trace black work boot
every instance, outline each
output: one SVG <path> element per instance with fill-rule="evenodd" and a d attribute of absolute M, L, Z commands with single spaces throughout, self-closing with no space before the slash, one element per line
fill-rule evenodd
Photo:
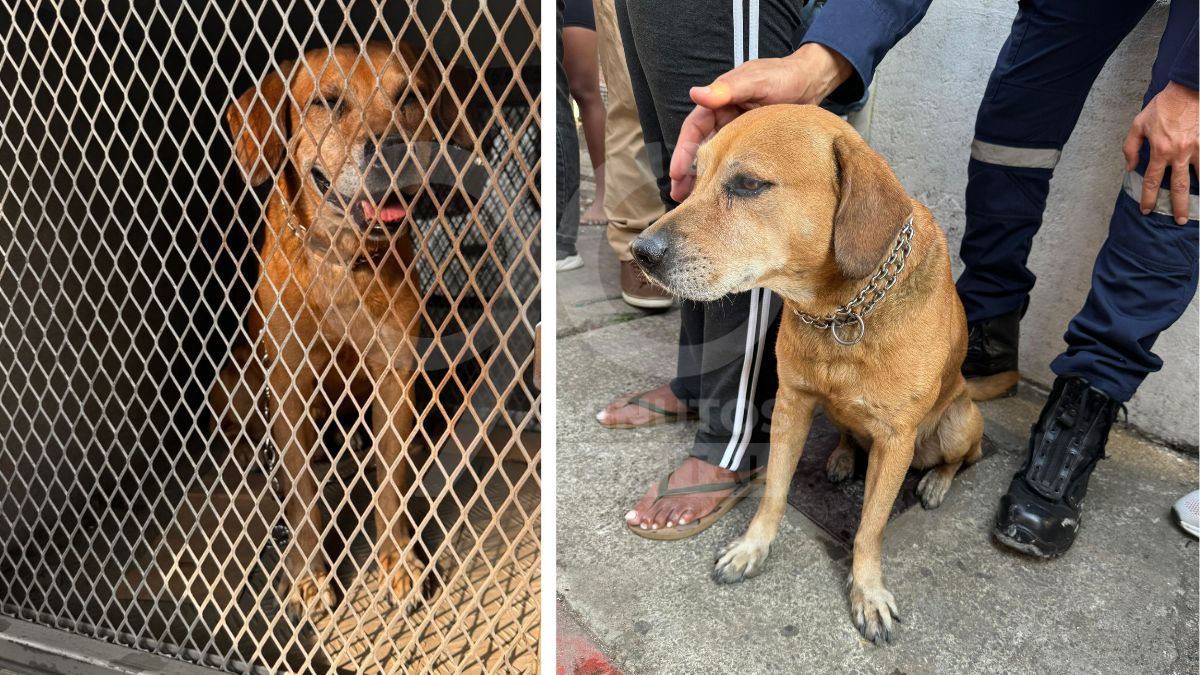
<path fill-rule="evenodd" d="M 1001 499 L 994 535 L 999 542 L 1022 553 L 1044 558 L 1056 557 L 1067 551 L 1075 539 L 1080 522 L 1081 509 L 1089 478 L 1097 461 L 1103 456 L 1109 431 L 1122 405 L 1091 386 L 1081 377 L 1058 377 L 1048 400 L 1031 432 L 1029 455 L 1021 469 L 1015 474 L 1008 491 Z"/>
<path fill-rule="evenodd" d="M 1018 368 L 1019 324 L 1029 304 L 1027 299 L 1020 309 L 1001 316 L 969 324 L 967 353 L 961 369 L 971 398 L 975 400 L 986 400 L 1014 395 L 1020 376 Z"/>

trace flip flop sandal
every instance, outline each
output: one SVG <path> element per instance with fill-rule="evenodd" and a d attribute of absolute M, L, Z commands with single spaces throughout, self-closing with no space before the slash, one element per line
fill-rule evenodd
<path fill-rule="evenodd" d="M 755 475 L 743 480 L 730 482 L 698 485 L 672 489 L 668 487 L 670 478 L 674 471 L 662 480 L 654 504 L 665 497 L 729 490 L 734 490 L 727 496 L 709 513 L 684 525 L 678 525 L 656 529 L 643 529 L 639 526 L 626 522 L 627 528 L 636 535 L 648 539 L 662 541 L 673 541 L 692 537 L 708 528 L 765 481 L 762 470 Z"/>
<path fill-rule="evenodd" d="M 644 422 L 635 424 L 629 423 L 600 424 L 606 428 L 615 429 L 631 429 L 648 427 L 685 420 L 696 419 L 696 415 L 689 410 L 682 413 L 667 410 L 638 396 L 626 400 L 622 407 L 631 405 L 643 408 L 659 416 Z"/>

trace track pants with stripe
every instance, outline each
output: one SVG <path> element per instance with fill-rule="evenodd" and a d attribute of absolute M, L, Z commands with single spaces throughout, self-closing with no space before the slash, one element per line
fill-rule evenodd
<path fill-rule="evenodd" d="M 695 107 L 688 95 L 689 87 L 705 85 L 744 61 L 760 57 L 780 57 L 793 53 L 804 31 L 800 3 L 763 0 L 699 0 L 687 4 L 652 0 L 616 0 L 617 15 L 644 137 L 661 196 L 668 209 L 678 205 L 670 199 L 669 162 L 684 118 Z M 770 414 L 777 387 L 774 347 L 782 301 L 767 290 L 756 289 L 712 303 L 684 303 L 682 310 L 677 377 L 670 383 L 676 395 L 699 413 L 701 422 L 692 450 L 692 455 L 728 469 L 741 470 L 765 464 L 769 441 Z"/>
<path fill-rule="evenodd" d="M 966 228 L 960 251 L 966 269 L 956 284 L 970 323 L 1017 311 L 1026 301 L 1036 279 L 1026 265 L 1033 239 L 1042 222 L 1050 180 L 1061 151 L 1075 125 L 1093 83 L 1109 56 L 1149 9 L 1154 0 L 1094 0 L 1086 3 L 1057 0 L 1022 0 L 1010 34 L 998 58 L 978 112 L 966 197 Z M 1111 218 L 1109 236 L 1095 260 L 1090 293 L 1078 314 L 1070 321 L 1065 337 L 1067 348 L 1050 366 L 1057 375 L 1077 375 L 1118 401 L 1128 401 L 1147 374 L 1161 369 L 1162 360 L 1150 351 L 1158 335 L 1178 319 L 1195 294 L 1197 283 L 1197 179 L 1191 172 L 1191 219 L 1185 226 L 1175 225 L 1164 189 L 1155 212 L 1142 216 L 1138 204 L 1149 147 L 1144 145 L 1138 169 L 1126 175 Z M 1143 106 L 1168 84 L 1171 67 L 1189 39 L 1195 41 L 1197 3 L 1174 1 Z M 1098 209 L 1100 204 L 1079 204 L 1077 208 Z M 1071 249 L 1057 255 L 1075 255 Z"/>

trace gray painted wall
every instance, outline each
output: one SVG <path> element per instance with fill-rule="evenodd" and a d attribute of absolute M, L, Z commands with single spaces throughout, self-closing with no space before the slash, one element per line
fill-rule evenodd
<path fill-rule="evenodd" d="M 874 107 L 869 120 L 856 121 L 872 143 L 888 160 L 909 192 L 930 207 L 949 237 L 956 276 L 962 268 L 956 254 L 963 230 L 966 171 L 975 113 L 995 58 L 1005 39 L 1018 4 L 1011 0 L 936 0 L 922 23 L 884 59 L 877 75 Z M 1054 378 L 1047 365 L 1063 349 L 1062 333 L 1087 294 L 1093 260 L 1104 240 L 1123 171 L 1121 145 L 1133 117 L 1138 113 L 1167 13 L 1167 6 L 1159 3 L 1126 39 L 1099 77 L 1053 179 L 1044 225 L 1034 244 L 1030 265 L 1038 277 L 1030 309 L 1022 325 L 1022 370 L 1027 378 L 1048 386 Z M 1174 444 L 1196 448 L 1198 432 L 1197 303 L 1194 299 L 1181 319 L 1159 338 L 1155 350 L 1165 362 L 1163 370 L 1150 376 L 1129 405 L 1129 422 L 1147 433 Z"/>

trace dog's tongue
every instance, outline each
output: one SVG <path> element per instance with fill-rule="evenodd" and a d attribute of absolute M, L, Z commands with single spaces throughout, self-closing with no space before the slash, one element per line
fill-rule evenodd
<path fill-rule="evenodd" d="M 373 219 L 378 218 L 379 222 L 392 223 L 403 220 L 406 215 L 406 210 L 402 205 L 391 200 L 386 201 L 377 209 L 367 200 L 362 201 L 362 207 L 364 215 L 367 219 Z"/>

